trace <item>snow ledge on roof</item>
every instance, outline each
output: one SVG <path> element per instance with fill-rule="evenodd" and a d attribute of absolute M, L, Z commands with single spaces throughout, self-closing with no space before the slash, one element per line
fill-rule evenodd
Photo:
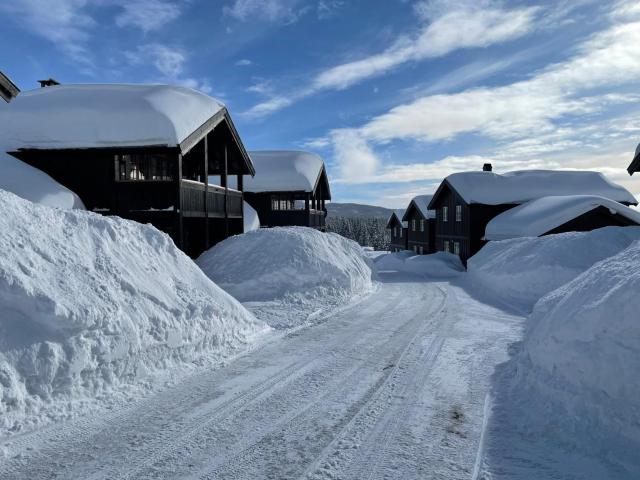
<path fill-rule="evenodd" d="M 435 210 L 429 210 L 428 207 L 434 195 L 428 194 L 430 195 L 420 195 L 413 197 L 405 211 L 405 217 L 408 212 L 412 204 L 416 207 L 422 216 L 426 219 L 432 219 L 436 218 L 436 214 Z"/>
<path fill-rule="evenodd" d="M 313 153 L 301 151 L 273 150 L 275 151 L 250 151 L 249 155 L 256 169 L 256 175 L 252 178 L 245 179 L 244 191 L 253 193 L 286 191 L 296 191 L 313 192 L 324 167 L 324 163 L 321 157 Z"/>
<path fill-rule="evenodd" d="M 536 237 L 544 234 L 598 207 L 604 207 L 609 209 L 611 213 L 620 215 L 640 225 L 640 212 L 607 198 L 591 195 L 573 195 L 571 196 L 550 196 L 533 200 L 508 210 L 493 218 L 487 225 L 485 231 L 485 240 L 502 240 L 523 237 Z"/>

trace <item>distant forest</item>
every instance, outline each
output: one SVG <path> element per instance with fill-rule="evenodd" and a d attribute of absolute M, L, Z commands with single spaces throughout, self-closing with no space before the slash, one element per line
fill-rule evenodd
<path fill-rule="evenodd" d="M 326 220 L 327 231 L 334 232 L 355 241 L 363 246 L 368 246 L 372 247 L 376 250 L 387 250 L 390 242 L 390 232 L 386 228 L 387 220 L 380 218 L 352 218 L 329 215 Z"/>

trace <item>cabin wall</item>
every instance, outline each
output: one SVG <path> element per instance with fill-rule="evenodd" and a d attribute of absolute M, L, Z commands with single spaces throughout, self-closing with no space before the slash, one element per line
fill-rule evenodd
<path fill-rule="evenodd" d="M 471 214 L 469 205 L 454 191 L 448 188 L 442 190 L 434 205 L 436 210 L 435 229 L 435 251 L 445 251 L 445 242 L 448 242 L 450 252 L 454 253 L 454 245 L 457 243 L 459 250 L 459 256 L 464 263 L 470 255 L 471 249 Z M 456 206 L 461 206 L 461 220 L 456 222 Z M 445 205 L 448 209 L 448 214 L 445 222 L 444 209 Z"/>
<path fill-rule="evenodd" d="M 609 209 L 600 206 L 576 218 L 545 233 L 545 235 L 555 234 L 569 232 L 585 232 L 610 226 L 634 226 L 638 224 L 620 215 L 610 213 Z"/>
<path fill-rule="evenodd" d="M 304 226 L 324 230 L 325 226 L 326 209 L 321 210 L 321 200 L 317 200 L 317 208 L 314 212 L 312 208 L 312 199 L 308 200 L 308 209 L 302 208 L 297 208 L 289 210 L 273 210 L 271 201 L 273 196 L 277 196 L 280 200 L 294 202 L 305 202 L 304 198 L 309 194 L 302 192 L 271 192 L 259 193 L 245 192 L 244 199 L 255 209 L 258 214 L 260 221 L 261 227 L 294 226 Z"/>
<path fill-rule="evenodd" d="M 411 208 L 406 217 L 408 224 L 408 237 L 407 248 L 417 253 L 426 254 L 433 253 L 435 247 L 434 243 L 433 222 L 429 219 L 425 219 L 419 211 L 415 208 Z M 421 222 L 423 222 L 423 230 L 421 227 Z"/>
<path fill-rule="evenodd" d="M 391 236 L 390 241 L 389 250 L 393 252 L 407 250 L 407 245 L 408 235 L 407 228 L 403 227 L 401 223 L 397 220 L 390 225 Z"/>

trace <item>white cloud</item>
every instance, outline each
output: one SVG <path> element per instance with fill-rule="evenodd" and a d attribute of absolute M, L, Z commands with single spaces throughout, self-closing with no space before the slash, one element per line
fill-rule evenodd
<path fill-rule="evenodd" d="M 224 14 L 237 20 L 245 22 L 251 20 L 256 20 L 260 21 L 290 23 L 295 22 L 299 17 L 301 12 L 294 9 L 299 0 L 234 0 L 233 4 L 222 7 Z"/>
<path fill-rule="evenodd" d="M 346 179 L 354 179 L 362 177 L 366 177 L 374 174 L 379 167 L 379 161 L 365 141 L 359 135 L 355 130 L 342 129 L 331 132 L 332 141 L 334 149 L 334 158 L 341 172 L 342 177 Z"/>
<path fill-rule="evenodd" d="M 296 101 L 324 90 L 342 90 L 368 79 L 385 74 L 406 63 L 444 56 L 457 49 L 480 48 L 513 39 L 524 35 L 533 29 L 537 8 L 527 8 L 507 10 L 495 8 L 482 9 L 464 4 L 455 10 L 446 12 L 423 27 L 416 37 L 403 36 L 395 40 L 391 46 L 382 52 L 359 60 L 345 63 L 328 69 L 315 76 L 309 85 L 292 93 L 286 97 L 288 101 L 283 101 L 283 97 L 276 96 L 254 107 L 247 112 L 249 116 L 257 117 L 267 115 L 287 106 Z"/>
<path fill-rule="evenodd" d="M 250 66 L 252 65 L 252 61 L 248 59 L 241 59 L 235 62 L 236 67 L 237 66 Z"/>
<path fill-rule="evenodd" d="M 344 0 L 320 0 L 318 3 L 316 8 L 318 19 L 325 20 L 337 14 L 337 13 L 345 4 Z"/>
<path fill-rule="evenodd" d="M 161 0 L 128 0 L 122 4 L 123 12 L 116 17 L 116 24 L 121 27 L 128 26 L 133 26 L 141 28 L 145 32 L 147 32 L 158 29 L 167 23 L 177 18 L 181 13 L 178 5 Z"/>
<path fill-rule="evenodd" d="M 0 2 L 0 11 L 4 12 L 22 27 L 56 45 L 65 55 L 86 68 L 92 68 L 92 60 L 86 45 L 90 37 L 89 30 L 97 24 L 84 10 L 89 0 L 57 0 L 53 6 L 49 0 L 14 0 L 10 1 Z"/>

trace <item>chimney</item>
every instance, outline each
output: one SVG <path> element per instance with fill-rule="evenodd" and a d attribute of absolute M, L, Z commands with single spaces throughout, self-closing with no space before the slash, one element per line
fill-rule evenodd
<path fill-rule="evenodd" d="M 58 81 L 52 78 L 48 78 L 50 79 L 42 80 L 38 80 L 38 81 L 40 84 L 41 88 L 58 85 L 60 84 Z"/>
<path fill-rule="evenodd" d="M 0 97 L 8 103 L 19 94 L 20 90 L 5 74 L 0 71 Z"/>
<path fill-rule="evenodd" d="M 491 172 L 492 170 L 492 164 L 490 163 L 485 163 L 482 170 L 486 172 Z"/>

